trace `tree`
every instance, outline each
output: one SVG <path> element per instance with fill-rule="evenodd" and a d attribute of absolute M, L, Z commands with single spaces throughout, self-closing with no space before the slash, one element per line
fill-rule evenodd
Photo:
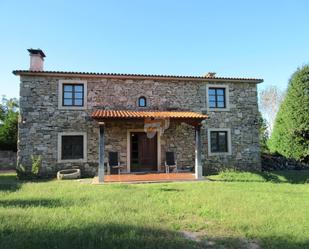
<path fill-rule="evenodd" d="M 260 144 L 261 152 L 267 152 L 268 150 L 268 148 L 267 143 L 269 138 L 268 127 L 266 119 L 265 120 L 260 112 L 259 113 L 259 140 Z"/>
<path fill-rule="evenodd" d="M 269 125 L 268 127 L 270 134 L 272 131 L 276 115 L 282 102 L 284 98 L 284 92 L 275 86 L 270 86 L 260 91 L 259 96 L 259 105 L 262 112 L 265 116 L 268 121 Z"/>
<path fill-rule="evenodd" d="M 285 98 L 281 105 L 275 121 L 273 132 L 269 141 L 269 147 L 272 152 L 277 152 L 288 158 L 292 158 L 296 160 L 309 163 L 309 65 L 305 65 L 294 73 L 289 81 L 288 90 Z"/>
<path fill-rule="evenodd" d="M 3 150 L 12 150 L 16 151 L 17 149 L 17 142 L 18 122 L 18 103 L 17 99 L 13 98 L 11 99 L 7 99 L 3 96 L 0 105 L 0 149 Z"/>

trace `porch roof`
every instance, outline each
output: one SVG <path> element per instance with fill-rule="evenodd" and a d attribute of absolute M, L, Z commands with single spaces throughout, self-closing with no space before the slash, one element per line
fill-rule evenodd
<path fill-rule="evenodd" d="M 205 115 L 200 113 L 189 111 L 143 111 L 121 110 L 97 110 L 92 112 L 92 118 L 96 120 L 109 119 L 143 119 L 147 118 L 162 119 L 167 118 L 174 119 L 198 121 L 200 122 L 201 121 L 208 118 L 208 115 Z"/>

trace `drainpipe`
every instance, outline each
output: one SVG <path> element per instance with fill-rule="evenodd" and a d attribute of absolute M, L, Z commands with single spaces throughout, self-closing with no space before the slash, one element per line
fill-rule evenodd
<path fill-rule="evenodd" d="M 195 178 L 198 179 L 202 179 L 203 177 L 202 172 L 201 155 L 201 125 L 199 124 L 195 126 Z"/>
<path fill-rule="evenodd" d="M 99 123 L 100 126 L 99 131 L 100 129 L 99 140 L 99 160 L 98 177 L 98 181 L 99 183 L 103 183 L 104 181 L 104 152 L 105 148 L 104 135 L 104 123 Z"/>

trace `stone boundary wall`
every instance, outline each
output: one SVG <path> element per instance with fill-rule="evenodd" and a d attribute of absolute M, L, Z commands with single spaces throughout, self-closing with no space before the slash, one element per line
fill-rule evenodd
<path fill-rule="evenodd" d="M 17 158 L 16 152 L 12 151 L 6 151 L 0 150 L 0 170 L 5 169 L 14 169 L 16 168 L 16 164 Z"/>

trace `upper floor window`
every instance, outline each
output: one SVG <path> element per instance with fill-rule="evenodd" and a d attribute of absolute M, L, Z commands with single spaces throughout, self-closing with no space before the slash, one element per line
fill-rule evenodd
<path fill-rule="evenodd" d="M 226 108 L 226 88 L 215 88 L 209 87 L 208 91 L 209 107 L 210 108 Z"/>
<path fill-rule="evenodd" d="M 144 97 L 139 97 L 138 102 L 138 106 L 141 107 L 146 107 L 147 105 L 146 98 Z"/>
<path fill-rule="evenodd" d="M 87 108 L 87 81 L 85 80 L 59 80 L 58 85 L 58 107 L 59 109 L 70 110 L 86 110 Z"/>
<path fill-rule="evenodd" d="M 76 106 L 80 107 L 84 106 L 84 85 L 82 84 L 63 84 L 63 106 Z"/>

